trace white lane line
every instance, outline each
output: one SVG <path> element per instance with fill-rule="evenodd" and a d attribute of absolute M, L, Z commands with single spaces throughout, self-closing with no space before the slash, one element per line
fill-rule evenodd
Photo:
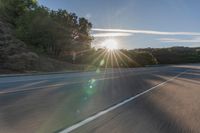
<path fill-rule="evenodd" d="M 27 83 L 23 85 L 12 88 L 9 88 L 9 90 L 15 90 L 22 89 L 28 87 L 29 87 L 43 83 L 47 82 L 47 80 L 43 80 L 43 81 L 34 82 L 30 83 Z"/>
<path fill-rule="evenodd" d="M 14 77 L 14 80 L 15 78 L 14 82 L 12 79 L 13 77 L 4 77 L 6 78 L 2 77 L 2 80 L 1 78 L 0 83 L 12 83 L 21 82 L 30 81 L 45 80 L 56 79 L 63 78 L 67 78 L 71 75 L 72 75 L 74 76 L 70 76 L 75 78 L 80 77 L 95 76 L 97 75 L 97 73 L 93 73 L 92 71 L 92 74 L 88 73 L 83 73 L 85 74 L 79 73 L 79 75 L 77 75 L 77 73 L 74 75 L 70 73 L 71 74 L 62 74 L 57 76 L 51 77 L 49 77 L 53 75 L 35 75 L 39 77 L 38 78 L 34 77 L 33 79 L 33 76 L 28 76 Z M 114 74 L 118 73 L 121 74 L 118 72 L 108 72 L 108 70 L 105 74 L 104 71 L 101 71 L 101 75 L 104 76 L 102 75 Z M 126 74 L 128 72 L 135 72 L 136 70 L 133 71 L 131 70 L 126 72 L 121 72 L 122 75 L 122 73 Z M 152 71 L 154 70 L 148 70 L 148 72 L 147 73 Z M 140 71 L 144 71 L 146 70 L 142 70 Z M 7 79 L 6 81 L 4 80 Z"/>
<path fill-rule="evenodd" d="M 131 101 L 151 91 L 158 87 L 163 85 L 173 80 L 186 72 L 187 70 L 183 72 L 182 72 L 170 79 L 155 86 L 143 92 L 136 95 L 121 102 L 105 110 L 101 111 L 98 113 L 90 117 L 89 117 L 82 121 L 67 128 L 60 132 L 58 133 L 68 133 L 88 123 L 108 113 L 118 108 Z"/>
<path fill-rule="evenodd" d="M 5 94 L 14 93 L 28 91 L 37 90 L 46 88 L 57 87 L 62 86 L 67 84 L 52 84 L 54 85 L 49 85 L 40 87 L 28 88 L 29 89 L 24 88 L 26 89 L 12 90 L 8 90 L 0 91 L 0 94 Z"/>
<path fill-rule="evenodd" d="M 66 85 L 70 85 L 83 83 L 87 83 L 87 81 L 77 81 L 73 82 L 61 83 L 49 85 L 36 87 L 32 88 L 24 88 L 24 89 L 22 88 L 17 90 L 15 89 L 11 90 L 13 89 L 8 89 L 1 91 L 0 90 L 0 94 L 6 94 L 20 92 L 29 91 L 42 89 L 47 88 L 58 87 Z M 108 77 L 95 79 L 98 81 L 112 79 L 116 79 L 121 77 L 119 76 L 115 76 L 111 77 Z"/>
<path fill-rule="evenodd" d="M 29 86 L 24 86 L 21 88 L 14 88 L 8 89 L 1 91 L 0 90 L 0 95 L 2 94 L 6 94 L 13 93 L 22 92 L 36 90 L 42 89 L 46 88 L 59 87 L 66 85 L 70 85 L 77 84 L 85 83 L 88 81 L 76 81 L 72 82 L 60 83 L 49 85 L 36 87 L 28 88 L 24 88 Z M 106 77 L 94 79 L 97 81 L 106 80 L 113 79 L 117 79 L 122 77 L 120 76 L 114 76 L 110 77 Z M 136 74 L 129 74 L 123 77 L 128 77 Z M 152 72 L 151 73 L 151 74 L 157 72 L 159 71 L 154 71 Z M 44 82 L 47 82 L 47 80 L 44 80 Z M 36 83 L 41 83 L 42 81 L 38 82 Z M 143 74 L 145 74 L 144 72 Z M 149 72 L 148 74 L 150 74 Z"/>

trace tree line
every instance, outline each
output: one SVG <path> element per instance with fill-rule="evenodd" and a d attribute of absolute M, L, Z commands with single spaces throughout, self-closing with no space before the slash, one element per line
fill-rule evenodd
<path fill-rule="evenodd" d="M 135 67 L 151 65 L 160 64 L 194 63 L 200 62 L 200 48 L 175 47 L 169 48 L 151 48 L 128 50 L 124 49 L 116 50 L 112 52 L 106 52 L 106 49 L 96 49 L 91 47 L 91 43 L 93 39 L 90 32 L 92 25 L 87 19 L 82 17 L 78 17 L 75 13 L 71 13 L 66 10 L 60 9 L 55 11 L 43 6 L 39 5 L 36 0 L 0 0 L 0 19 L 7 23 L 13 30 L 13 35 L 17 38 L 22 41 L 27 45 L 28 49 L 36 53 L 41 57 L 46 57 L 51 58 L 62 61 L 76 64 L 80 64 L 91 65 L 98 67 Z M 22 60 L 20 55 L 18 61 Z M 28 60 L 29 56 L 27 56 L 25 62 Z M 20 63 L 23 64 L 28 64 L 26 63 Z M 25 69 L 27 67 L 22 67 Z M 32 64 L 34 64 L 35 60 Z"/>
<path fill-rule="evenodd" d="M 159 64 L 175 64 L 192 63 L 199 63 L 200 61 L 200 47 L 193 48 L 185 47 L 172 47 L 168 48 L 154 48 L 138 49 L 134 50 L 140 52 L 140 51 L 144 51 L 152 54 Z"/>
<path fill-rule="evenodd" d="M 67 55 L 72 51 L 82 51 L 87 50 L 91 48 L 91 44 L 92 38 L 89 33 L 90 29 L 92 28 L 92 24 L 88 20 L 84 18 L 80 18 L 74 13 L 70 13 L 65 10 L 60 9 L 56 11 L 50 9 L 46 7 L 39 5 L 36 0 L 1 0 L 0 12 L 1 10 L 1 16 L 4 20 L 12 25 L 14 29 L 16 37 L 24 42 L 32 49 L 38 53 L 50 56 L 56 58 L 60 58 Z"/>

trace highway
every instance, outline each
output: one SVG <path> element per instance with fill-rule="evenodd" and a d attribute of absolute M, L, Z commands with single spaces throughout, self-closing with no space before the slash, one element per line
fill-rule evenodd
<path fill-rule="evenodd" d="M 4 76 L 0 77 L 0 133 L 66 133 L 70 132 L 75 133 L 180 133 L 200 133 L 200 64 L 189 64 L 187 65 L 175 65 L 138 68 L 118 68 L 101 71 L 101 70 L 89 72 L 63 73 L 42 75 L 12 76 Z"/>

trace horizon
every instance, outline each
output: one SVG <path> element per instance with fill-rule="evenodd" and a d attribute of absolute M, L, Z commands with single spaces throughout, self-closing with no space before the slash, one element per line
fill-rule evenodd
<path fill-rule="evenodd" d="M 76 13 L 80 17 L 85 17 L 93 24 L 93 28 L 91 29 L 91 33 L 94 38 L 92 45 L 98 48 L 105 41 L 109 39 L 113 39 L 117 41 L 120 49 L 126 49 L 149 48 L 161 48 L 181 46 L 186 47 L 200 47 L 200 28 L 197 26 L 200 22 L 200 15 L 197 14 L 200 10 L 197 5 L 200 4 L 200 1 L 192 0 L 193 1 L 181 0 L 156 0 L 152 1 L 136 0 L 128 0 L 122 1 L 116 0 L 106 1 L 108 2 L 97 0 L 89 0 L 85 1 L 77 0 L 60 1 L 58 2 L 51 0 L 38 0 L 39 4 L 47 7 L 53 10 L 62 9 L 66 9 L 67 11 Z"/>

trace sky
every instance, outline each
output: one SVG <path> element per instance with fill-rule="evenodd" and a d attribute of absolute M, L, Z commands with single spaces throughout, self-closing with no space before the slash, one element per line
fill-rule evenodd
<path fill-rule="evenodd" d="M 112 38 L 118 41 L 119 47 L 125 49 L 144 48 L 148 47 L 157 48 L 170 47 L 177 46 L 196 47 L 200 47 L 200 0 L 38 0 L 40 4 L 54 10 L 61 9 L 66 9 L 67 11 L 76 13 L 80 17 L 86 17 L 93 25 L 91 33 L 94 37 L 93 45 L 98 47 L 104 40 Z"/>

